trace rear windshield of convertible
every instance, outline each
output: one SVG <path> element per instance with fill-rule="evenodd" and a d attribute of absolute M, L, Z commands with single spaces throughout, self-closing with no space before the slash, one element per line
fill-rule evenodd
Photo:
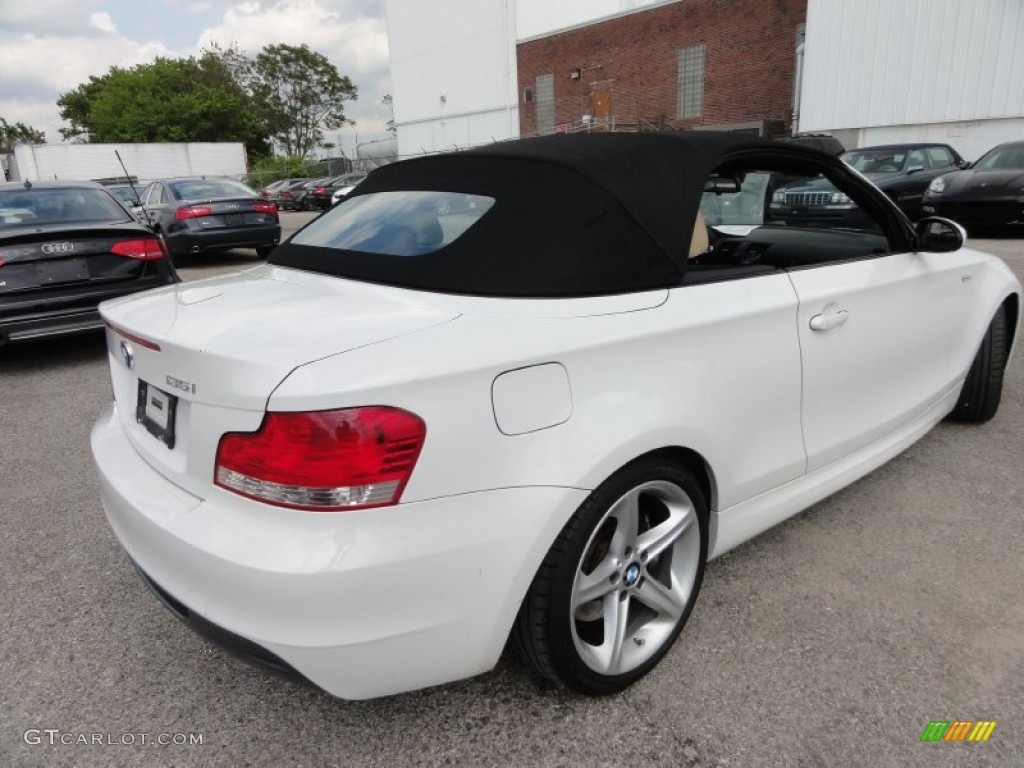
<path fill-rule="evenodd" d="M 562 297 L 625 293 L 679 284 L 680 269 L 606 188 L 570 167 L 526 158 L 504 158 L 463 153 L 402 162 L 375 170 L 346 200 L 303 229 L 270 256 L 271 263 L 357 280 L 436 292 L 509 297 Z M 688 242 L 692 217 L 685 233 Z"/>
<path fill-rule="evenodd" d="M 494 205 L 494 198 L 448 192 L 410 191 L 375 192 L 342 202 L 330 215 L 318 218 L 294 237 L 293 244 L 402 257 L 424 256 L 452 243 L 478 221 Z"/>

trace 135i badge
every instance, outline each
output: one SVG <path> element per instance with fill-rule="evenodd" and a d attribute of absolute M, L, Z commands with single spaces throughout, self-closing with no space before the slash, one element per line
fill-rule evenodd
<path fill-rule="evenodd" d="M 185 392 L 195 394 L 196 389 L 194 384 L 166 374 L 165 379 L 167 385 Z"/>

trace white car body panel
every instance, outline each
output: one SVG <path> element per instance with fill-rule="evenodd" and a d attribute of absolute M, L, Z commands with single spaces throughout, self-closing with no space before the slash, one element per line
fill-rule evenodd
<path fill-rule="evenodd" d="M 798 318 L 803 362 L 803 426 L 810 472 L 854 452 L 903 427 L 945 394 L 956 377 L 949 347 L 973 292 L 961 279 L 959 260 L 946 254 L 919 254 L 907 253 L 789 272 L 801 303 Z M 845 323 L 829 330 L 811 330 L 811 318 L 831 312 L 847 312 Z"/>
<path fill-rule="evenodd" d="M 800 429 L 800 364 L 795 322 L 796 297 L 787 276 L 781 275 L 672 290 L 667 302 L 657 308 L 614 315 L 544 318 L 473 316 L 465 314 L 449 324 L 381 345 L 368 346 L 299 367 L 274 391 L 267 408 L 278 411 L 315 410 L 382 402 L 417 413 L 428 425 L 428 440 L 402 499 L 411 501 L 495 488 L 538 485 L 592 489 L 622 465 L 644 453 L 668 446 L 683 446 L 699 452 L 716 471 L 717 502 L 725 507 L 794 479 L 804 472 L 805 457 Z M 491 381 L 503 372 L 558 361 L 567 370 L 573 399 L 573 417 L 556 428 L 509 437 L 496 427 L 490 393 Z M 708 409 L 708 403 L 726 404 L 721 408 Z"/>

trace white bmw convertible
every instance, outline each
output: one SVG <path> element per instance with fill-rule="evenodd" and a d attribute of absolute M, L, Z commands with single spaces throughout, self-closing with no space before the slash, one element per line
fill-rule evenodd
<path fill-rule="evenodd" d="M 648 673 L 670 649 L 694 608 L 707 562 L 853 481 L 902 451 L 944 418 L 982 422 L 994 417 L 1019 318 L 1021 286 L 998 258 L 966 248 L 960 227 L 937 217 L 912 224 L 878 189 L 837 160 L 815 151 L 729 133 L 552 136 L 402 162 L 377 170 L 340 205 L 309 224 L 252 271 L 164 288 L 103 304 L 115 401 L 94 426 L 92 441 L 107 518 L 144 580 L 174 613 L 227 647 L 349 699 L 375 697 L 456 680 L 492 669 L 510 637 L 541 676 L 591 695 L 616 692 Z M 821 175 L 831 181 L 830 201 L 786 201 L 836 207 L 836 220 L 798 228 L 771 219 L 771 202 L 783 186 Z M 849 228 L 851 203 L 862 210 L 865 225 Z"/>

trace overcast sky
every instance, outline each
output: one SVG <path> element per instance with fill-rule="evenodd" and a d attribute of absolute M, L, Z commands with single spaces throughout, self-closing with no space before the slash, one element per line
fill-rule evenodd
<path fill-rule="evenodd" d="M 348 75 L 359 89 L 359 99 L 346 106 L 346 114 L 358 124 L 327 135 L 328 140 L 339 141 L 350 155 L 355 142 L 386 136 L 384 125 L 389 115 L 380 99 L 390 91 L 384 0 L 0 0 L 0 115 L 10 122 L 20 121 L 45 131 L 48 142 L 59 142 L 62 122 L 55 102 L 60 94 L 75 88 L 91 75 L 103 75 L 114 65 L 128 67 L 153 60 L 157 56 L 177 57 L 197 54 L 204 45 L 214 41 L 224 46 L 234 42 L 252 55 L 267 43 L 306 44 L 328 58 L 343 75 Z"/>

